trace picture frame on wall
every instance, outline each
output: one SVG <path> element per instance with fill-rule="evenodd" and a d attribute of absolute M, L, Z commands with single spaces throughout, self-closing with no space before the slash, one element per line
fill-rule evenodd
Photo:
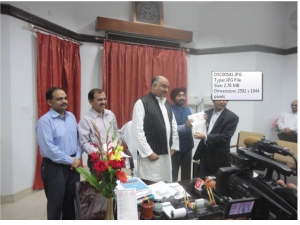
<path fill-rule="evenodd" d="M 141 1 L 139 2 L 132 2 L 132 10 L 133 22 L 150 24 L 164 26 L 163 4 L 162 2 L 153 2 Z"/>

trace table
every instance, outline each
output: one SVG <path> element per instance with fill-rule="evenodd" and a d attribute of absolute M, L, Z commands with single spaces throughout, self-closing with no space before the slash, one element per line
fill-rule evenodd
<path fill-rule="evenodd" d="M 105 215 L 105 209 L 106 211 L 105 205 L 106 199 L 100 196 L 100 193 L 92 186 L 88 183 L 83 181 L 76 182 L 76 196 L 75 200 L 76 218 L 78 220 L 98 220 L 104 219 Z M 201 195 L 195 191 L 194 186 L 195 180 L 185 180 L 177 182 L 182 185 L 186 188 L 186 191 L 190 194 L 190 198 L 192 201 L 196 199 L 203 198 L 207 198 Z M 214 220 L 219 219 L 223 219 L 223 215 L 222 210 L 218 212 L 210 212 L 206 214 L 201 215 L 193 219 Z M 117 214 L 116 205 L 114 201 L 114 212 L 115 210 L 114 216 L 117 220 Z M 148 185 L 153 184 L 154 182 L 142 180 Z M 169 219 L 165 214 L 162 219 L 169 220 Z M 181 218 L 182 220 L 188 218 Z M 139 210 L 139 207 L 136 209 Z"/>
<path fill-rule="evenodd" d="M 202 198 L 207 199 L 207 197 L 200 194 L 202 193 L 198 192 L 197 192 L 195 188 L 194 189 L 195 179 L 192 179 L 188 180 L 178 181 L 179 184 L 185 187 L 187 192 L 189 193 L 191 202 L 194 202 L 195 198 L 196 199 Z M 222 220 L 223 218 L 223 212 L 220 210 L 216 211 L 218 212 L 213 212 L 212 208 L 211 211 L 209 209 L 207 213 L 200 215 L 197 216 L 197 218 L 193 218 L 193 219 L 210 220 Z M 144 180 L 143 180 L 147 185 L 151 185 L 151 184 L 155 183 L 155 182 Z M 165 215 L 164 215 L 163 219 L 168 220 L 169 218 Z M 182 220 L 186 219 L 188 218 L 182 218 Z M 176 220 L 178 220 L 177 218 Z"/>

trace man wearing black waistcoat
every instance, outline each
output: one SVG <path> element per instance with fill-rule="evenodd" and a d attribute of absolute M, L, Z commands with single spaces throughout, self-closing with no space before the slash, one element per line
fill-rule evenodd
<path fill-rule="evenodd" d="M 164 76 L 157 76 L 152 79 L 151 85 L 151 92 L 147 95 L 144 96 L 135 103 L 133 111 L 132 122 L 132 133 L 139 153 L 137 161 L 137 175 L 142 179 L 156 182 L 163 181 L 172 182 L 172 173 L 171 156 L 175 150 L 179 150 L 179 142 L 176 121 L 169 103 L 165 96 L 168 90 L 169 82 Z"/>

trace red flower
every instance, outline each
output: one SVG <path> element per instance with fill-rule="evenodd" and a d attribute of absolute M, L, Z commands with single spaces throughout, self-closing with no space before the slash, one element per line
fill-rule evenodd
<path fill-rule="evenodd" d="M 91 157 L 90 161 L 92 162 L 95 161 L 93 162 L 99 161 L 99 155 L 97 153 L 93 152 L 92 154 L 91 152 Z"/>
<path fill-rule="evenodd" d="M 278 122 L 279 118 L 275 119 L 272 125 L 274 125 L 272 126 L 276 128 L 278 126 Z"/>
<path fill-rule="evenodd" d="M 108 161 L 110 159 L 111 155 L 115 154 L 113 153 L 115 152 L 111 151 L 108 153 Z"/>
<path fill-rule="evenodd" d="M 94 147 L 98 148 L 100 146 L 96 143 L 91 143 L 95 146 Z"/>
<path fill-rule="evenodd" d="M 127 177 L 124 171 L 118 170 L 116 173 L 116 175 L 117 179 L 118 179 L 123 183 L 127 181 Z"/>
<path fill-rule="evenodd" d="M 108 160 L 108 165 L 112 167 L 114 169 L 120 169 L 122 165 L 121 161 L 114 160 L 110 160 L 109 162 Z"/>
<path fill-rule="evenodd" d="M 125 168 L 126 167 L 126 163 L 124 158 L 122 158 L 121 161 L 121 168 Z"/>
<path fill-rule="evenodd" d="M 97 172 L 102 172 L 106 170 L 107 168 L 106 162 L 102 161 L 96 161 L 94 164 L 94 168 L 96 171 Z"/>

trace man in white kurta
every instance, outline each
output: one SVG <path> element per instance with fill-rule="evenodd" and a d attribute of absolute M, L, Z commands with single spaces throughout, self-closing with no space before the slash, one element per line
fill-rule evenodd
<path fill-rule="evenodd" d="M 144 123 L 145 111 L 144 106 L 140 98 L 134 105 L 132 121 L 132 128 L 133 136 L 137 144 L 138 154 L 138 162 L 137 175 L 142 179 L 148 180 L 156 182 L 161 181 L 172 182 L 172 171 L 171 156 L 174 152 L 179 150 L 179 141 L 177 129 L 177 125 L 176 120 L 172 111 L 172 118 L 171 122 L 172 132 L 172 145 L 170 149 L 169 143 L 168 146 L 168 154 L 164 154 L 158 155 L 152 150 L 147 140 L 144 129 Z M 159 76 L 152 79 L 152 87 L 151 92 L 155 97 L 157 101 L 163 116 L 164 122 L 166 124 L 165 129 L 168 144 L 169 142 L 169 138 L 171 134 L 170 123 L 167 111 L 165 94 L 167 93 L 169 84 L 168 80 L 165 77 Z"/>

